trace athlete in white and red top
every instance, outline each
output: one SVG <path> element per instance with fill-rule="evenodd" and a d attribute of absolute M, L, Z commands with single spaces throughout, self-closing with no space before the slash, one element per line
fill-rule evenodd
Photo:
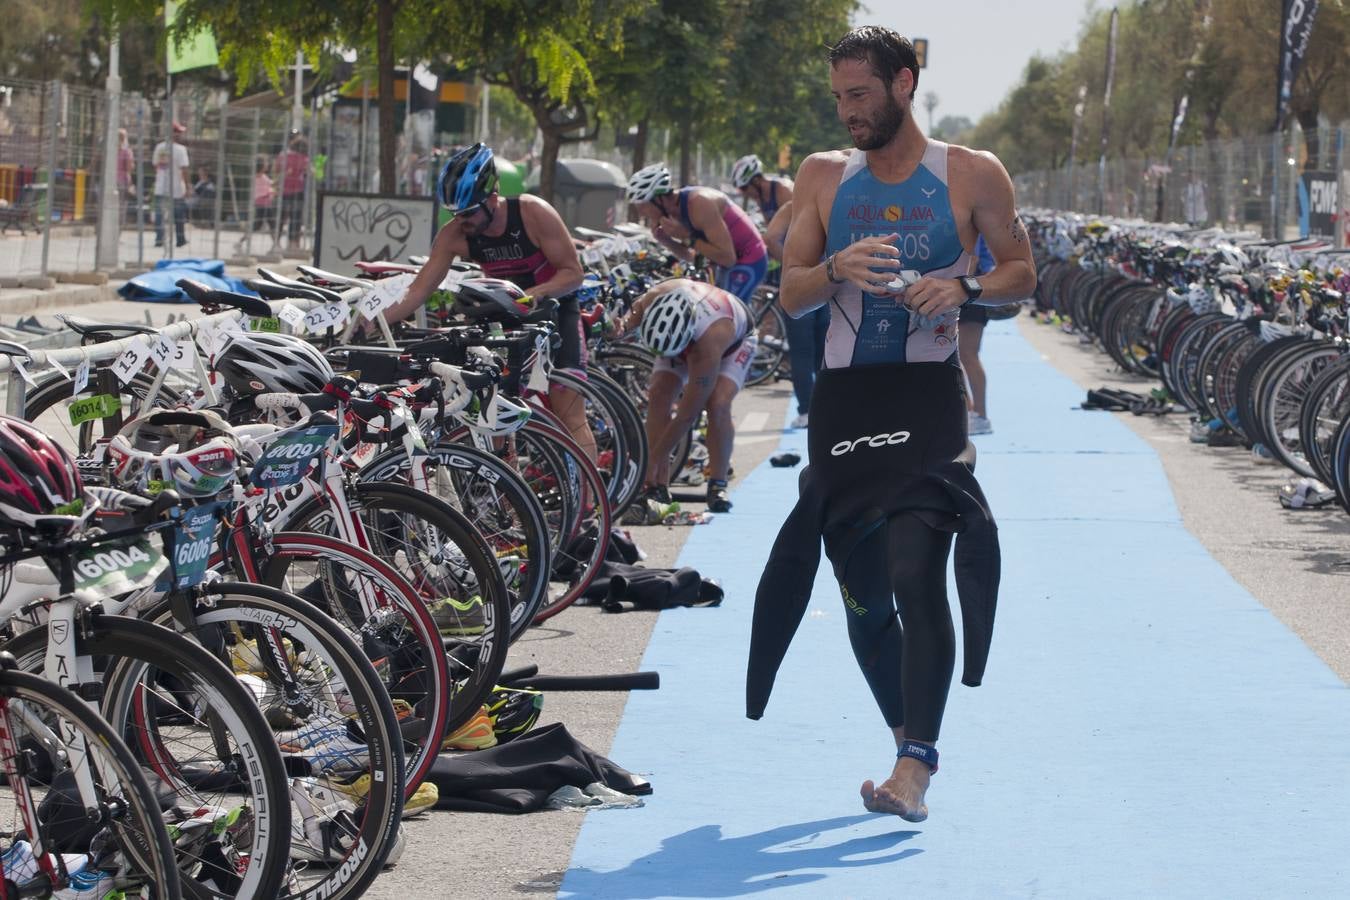
<path fill-rule="evenodd" d="M 714 512 L 729 512 L 731 505 L 725 488 L 735 436 L 730 406 L 746 379 L 757 346 L 747 307 L 731 293 L 703 282 L 678 278 L 659 283 L 641 296 L 619 326 L 623 334 L 637 329 L 641 340 L 660 357 L 654 367 L 649 389 L 646 427 L 649 445 L 648 489 L 663 490 L 670 482 L 670 452 L 680 437 L 688 432 L 705 409 L 708 415 L 708 451 L 709 457 L 708 506 Z"/>

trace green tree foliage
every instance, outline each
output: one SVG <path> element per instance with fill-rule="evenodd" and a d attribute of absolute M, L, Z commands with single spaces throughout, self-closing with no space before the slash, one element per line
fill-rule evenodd
<path fill-rule="evenodd" d="M 1121 3 L 1115 76 L 1106 149 L 1108 157 L 1145 157 L 1164 163 L 1172 125 L 1184 96 L 1189 104 L 1177 144 L 1268 134 L 1273 124 L 1279 47 L 1280 4 L 1269 0 L 1135 0 Z M 1087 13 L 1075 49 L 1051 59 L 1033 59 L 999 108 L 980 120 L 971 137 L 972 145 L 995 151 L 1012 172 L 1059 167 L 1067 161 L 1074 128 L 1073 108 L 1079 87 L 1086 86 L 1085 109 L 1079 124 L 1078 161 L 1095 159 L 1101 151 L 1106 50 L 1110 8 L 1095 7 Z M 1339 122 L 1350 114 L 1350 8 L 1343 0 L 1322 0 L 1305 62 L 1294 87 L 1290 113 L 1304 129 L 1310 168 L 1323 156 L 1317 137 L 1318 123 Z"/>
<path fill-rule="evenodd" d="M 426 29 L 425 50 L 443 55 L 461 68 L 481 72 L 489 83 L 506 87 L 530 110 L 544 138 L 540 162 L 540 194 L 551 200 L 558 153 L 564 142 L 593 139 L 598 124 L 596 79 L 591 67 L 598 61 L 621 52 L 627 32 L 625 26 L 651 4 L 651 0 L 573 0 L 564 4 L 547 0 L 439 0 L 427 20 L 447 23 L 444 28 Z"/>
<path fill-rule="evenodd" d="M 700 141 L 707 151 L 735 156 L 756 152 L 772 169 L 784 144 L 792 146 L 794 156 L 840 143 L 842 136 L 829 95 L 825 45 L 845 34 L 856 0 L 663 0 L 629 22 L 623 53 L 606 61 L 599 71 L 603 107 L 620 121 L 638 126 L 638 158 L 645 162 L 644 136 L 653 125 L 671 129 L 676 136 L 681 182 L 690 179 L 693 149 Z"/>

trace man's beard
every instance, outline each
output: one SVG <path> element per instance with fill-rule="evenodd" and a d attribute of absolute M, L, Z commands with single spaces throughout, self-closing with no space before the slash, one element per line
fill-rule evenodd
<path fill-rule="evenodd" d="M 885 103 L 875 116 L 865 123 L 868 130 L 866 134 L 853 137 L 855 148 L 865 151 L 875 150 L 885 146 L 893 139 L 903 125 L 905 115 L 903 110 L 888 92 Z"/>

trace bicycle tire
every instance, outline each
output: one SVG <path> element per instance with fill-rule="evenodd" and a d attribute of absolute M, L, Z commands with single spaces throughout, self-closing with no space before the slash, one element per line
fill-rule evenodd
<path fill-rule="evenodd" d="M 282 532 L 272 535 L 272 553 L 263 569 L 264 580 L 275 587 L 287 584 L 296 563 L 336 563 L 346 570 L 375 580 L 386 609 L 395 610 L 398 618 L 392 621 L 383 615 L 363 618 L 364 610 L 349 608 L 355 599 L 349 590 L 331 584 L 326 572 L 315 579 L 323 584 L 321 608 L 368 644 L 386 654 L 397 654 L 398 666 L 388 665 L 391 683 L 386 684 L 387 694 L 410 705 L 423 729 L 410 735 L 407 728 L 401 728 L 405 736 L 404 799 L 410 798 L 428 775 L 439 750 L 438 737 L 448 732 L 452 680 L 448 661 L 434 620 L 413 587 L 381 559 L 329 536 L 306 532 Z"/>
<path fill-rule="evenodd" d="M 338 678 L 338 690 L 344 691 L 352 711 L 333 709 L 345 729 L 355 724 L 366 746 L 370 786 L 358 808 L 360 829 L 343 858 L 319 873 L 319 883 L 304 878 L 314 866 L 297 871 L 292 890 L 279 893 L 280 898 L 297 898 L 308 895 L 321 883 L 328 898 L 360 897 L 381 870 L 397 838 L 404 798 L 402 741 L 392 702 L 376 669 L 361 648 L 331 616 L 301 598 L 264 585 L 218 581 L 203 590 L 206 600 L 191 617 L 193 627 L 204 631 L 233 624 L 244 634 L 255 633 L 260 655 L 266 643 L 260 633 L 263 627 L 280 632 L 287 641 L 321 657 L 326 670 Z M 169 627 L 176 621 L 171 599 L 164 598 L 144 614 L 144 620 Z M 302 730 L 315 727 L 312 721 L 306 721 Z M 322 686 L 326 691 L 334 686 L 330 680 Z"/>
<path fill-rule="evenodd" d="M 133 820 L 140 824 L 134 832 L 128 825 L 114 825 L 109 828 L 124 858 L 138 867 L 140 878 L 158 899 L 169 900 L 182 896 L 178 866 L 157 796 L 133 754 L 112 726 L 74 693 L 51 682 L 41 675 L 15 670 L 0 671 L 0 697 L 12 722 L 29 723 L 34 717 L 45 725 L 50 721 L 45 711 L 66 728 L 80 732 L 90 753 L 87 758 L 98 771 L 95 786 L 104 790 L 112 783 L 120 788 L 115 806 L 125 812 L 114 821 Z M 22 747 L 32 754 L 48 754 L 52 772 L 69 764 L 72 757 L 48 740 L 28 739 L 12 732 L 6 735 L 15 747 Z M 17 806 L 26 806 L 37 817 L 39 807 L 31 798 L 31 773 L 16 789 L 27 795 L 23 803 L 12 801 Z M 57 846 L 50 833 L 42 833 L 42 847 Z M 17 786 L 7 777 L 4 788 L 12 794 Z M 13 703 L 31 705 L 31 710 L 13 707 Z"/>
<path fill-rule="evenodd" d="M 426 604 L 439 604 L 443 613 L 445 600 L 457 598 L 465 602 L 476 596 L 481 599 L 482 631 L 445 638 L 454 688 L 449 699 L 448 729 L 452 731 L 470 720 L 491 691 L 508 652 L 509 612 L 504 581 L 490 548 L 465 517 L 443 501 L 408 486 L 387 482 L 356 482 L 352 487 L 355 504 L 360 506 L 373 547 L 366 548 L 404 574 Z M 308 526 L 331 514 L 320 498 L 311 498 L 288 519 L 287 530 L 315 532 L 332 536 L 332 531 Z M 430 546 L 416 547 L 395 540 L 395 533 L 409 530 L 400 516 L 405 517 L 432 542 Z M 384 513 L 384 517 L 369 518 L 372 513 Z M 452 620 L 460 616 L 447 613 Z"/>
<path fill-rule="evenodd" d="M 78 638 L 84 652 L 109 660 L 103 676 L 104 695 L 99 708 L 116 734 L 134 736 L 126 742 L 135 757 L 181 796 L 189 796 L 188 808 L 225 805 L 202 802 L 201 790 L 188 785 L 177 762 L 167 757 L 158 727 L 153 734 L 147 714 L 147 692 L 143 690 L 147 673 L 166 673 L 185 685 L 188 694 L 200 701 L 219 698 L 209 711 L 213 727 L 225 727 L 235 744 L 228 760 L 214 760 L 228 776 L 233 791 L 243 787 L 253 814 L 250 844 L 238 889 L 232 896 L 216 893 L 196 878 L 203 870 L 203 860 L 178 855 L 182 896 L 196 898 L 243 897 L 272 900 L 281 892 L 289 863 L 290 806 L 283 760 L 273 734 L 251 694 L 238 682 L 230 668 L 192 641 L 158 625 L 122 616 L 90 615 Z M 44 623 L 18 636 L 6 645 L 24 671 L 41 672 L 44 664 L 49 628 Z"/>
<path fill-rule="evenodd" d="M 430 480 L 434 495 L 464 514 L 492 549 L 503 568 L 511 566 L 510 578 L 504 573 L 510 609 L 509 641 L 514 642 L 529 625 L 549 588 L 552 549 L 544 509 L 518 472 L 498 457 L 473 445 L 445 440 L 428 446 L 427 460 L 437 467 Z M 370 460 L 357 477 L 363 481 L 395 481 L 407 484 L 411 477 L 411 461 L 402 447 L 393 447 Z"/>

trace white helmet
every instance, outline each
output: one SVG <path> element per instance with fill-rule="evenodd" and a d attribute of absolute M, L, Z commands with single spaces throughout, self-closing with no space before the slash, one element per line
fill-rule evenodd
<path fill-rule="evenodd" d="M 759 158 L 752 154 L 739 158 L 733 166 L 731 177 L 733 185 L 738 189 L 748 186 L 755 177 L 763 174 L 763 167 Z"/>
<path fill-rule="evenodd" d="M 670 171 L 664 163 L 657 163 L 645 167 L 634 173 L 629 179 L 626 191 L 626 201 L 631 204 L 651 201 L 654 197 L 671 192 L 672 179 Z"/>
<path fill-rule="evenodd" d="M 695 308 L 699 300 L 693 292 L 683 287 L 677 287 L 656 298 L 644 312 L 638 331 L 641 342 L 658 355 L 668 357 L 676 356 L 686 348 L 692 339 L 695 327 Z"/>
<path fill-rule="evenodd" d="M 331 366 L 319 350 L 298 336 L 279 333 L 248 332 L 232 334 L 214 359 L 214 368 L 240 397 L 266 392 L 317 393 L 335 376 Z"/>

